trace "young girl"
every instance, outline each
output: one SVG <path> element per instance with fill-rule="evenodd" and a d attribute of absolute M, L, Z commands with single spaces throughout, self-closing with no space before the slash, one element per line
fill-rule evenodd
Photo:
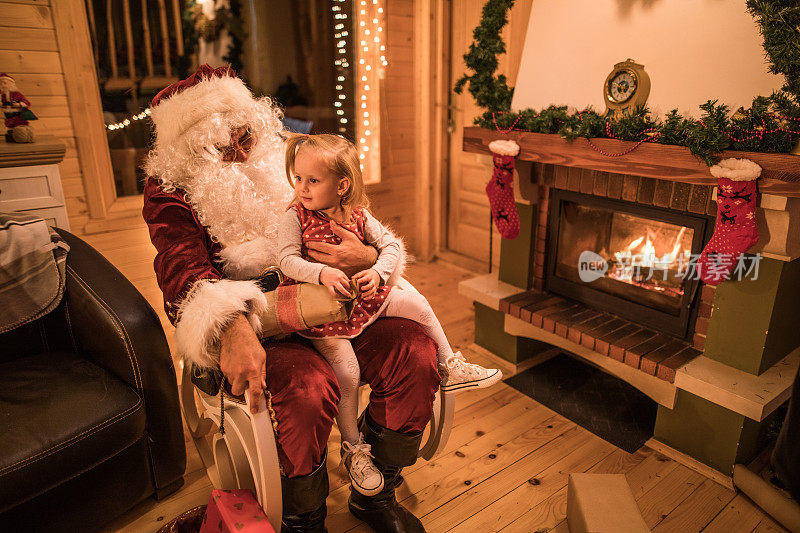
<path fill-rule="evenodd" d="M 307 136 L 301 135 L 289 137 L 286 149 L 286 172 L 296 196 L 281 222 L 279 233 L 279 266 L 284 274 L 295 281 L 324 284 L 334 296 L 340 295 L 350 296 L 351 280 L 343 271 L 306 259 L 305 244 L 313 240 L 339 244 L 331 228 L 334 223 L 356 234 L 361 241 L 377 248 L 380 254 L 372 268 L 358 272 L 352 279 L 361 289 L 350 320 L 315 327 L 301 332 L 331 364 L 340 386 L 341 398 L 338 408 L 337 422 L 342 438 L 343 461 L 349 473 L 353 487 L 360 493 L 370 496 L 379 493 L 383 486 L 383 477 L 370 459 L 370 447 L 357 430 L 357 397 L 360 374 L 358 363 L 350 341 L 379 316 L 400 317 L 415 320 L 438 345 L 438 356 L 443 392 L 490 386 L 502 378 L 501 371 L 467 363 L 460 352 L 453 353 L 440 324 L 425 298 L 418 292 L 396 288 L 386 283 L 403 257 L 400 242 L 367 211 L 369 203 L 364 190 L 357 148 L 353 144 L 336 135 L 323 134 Z"/>

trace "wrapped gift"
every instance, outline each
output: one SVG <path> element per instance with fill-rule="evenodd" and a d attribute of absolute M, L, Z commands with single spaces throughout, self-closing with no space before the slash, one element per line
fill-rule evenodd
<path fill-rule="evenodd" d="M 275 533 L 264 512 L 250 490 L 239 489 L 235 490 L 224 490 L 214 489 L 211 494 L 204 521 L 199 533 Z"/>
<path fill-rule="evenodd" d="M 280 334 L 286 334 L 307 329 L 311 327 L 329 323 L 347 320 L 351 317 L 358 292 L 358 286 L 352 281 L 351 290 L 355 296 L 348 298 L 331 296 L 328 288 L 322 285 L 309 283 L 298 283 L 280 286 L 275 290 L 265 293 L 267 304 L 259 314 L 259 318 L 262 326 L 261 337 L 267 337 Z"/>

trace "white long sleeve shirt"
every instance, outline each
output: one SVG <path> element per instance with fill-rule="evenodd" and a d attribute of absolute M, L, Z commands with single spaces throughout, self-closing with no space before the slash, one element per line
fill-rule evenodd
<path fill-rule="evenodd" d="M 312 261 L 303 257 L 301 253 L 302 247 L 302 229 L 300 219 L 296 209 L 292 208 L 286 211 L 282 218 L 278 234 L 279 258 L 279 267 L 286 276 L 300 282 L 319 283 L 319 277 L 322 270 L 326 265 Z M 393 234 L 366 210 L 362 210 L 365 218 L 364 225 L 364 243 L 375 247 L 379 253 L 377 260 L 372 267 L 379 275 L 381 281 L 385 283 L 396 268 L 401 258 L 401 244 Z"/>

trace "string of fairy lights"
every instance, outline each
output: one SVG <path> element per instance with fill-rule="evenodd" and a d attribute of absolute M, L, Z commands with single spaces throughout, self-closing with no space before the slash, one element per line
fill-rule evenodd
<path fill-rule="evenodd" d="M 386 45 L 383 41 L 384 25 L 383 21 L 384 13 L 383 2 L 378 0 L 353 0 L 355 22 L 352 26 L 355 35 L 351 36 L 348 21 L 352 18 L 347 12 L 347 0 L 332 0 L 331 10 L 334 15 L 334 36 L 337 53 L 334 65 L 337 69 L 335 106 L 339 124 L 339 133 L 346 133 L 349 119 L 346 115 L 347 93 L 345 87 L 355 82 L 355 114 L 357 137 L 361 160 L 365 160 L 373 142 L 372 127 L 376 117 L 372 117 L 370 112 L 371 94 L 376 90 L 377 82 L 384 77 L 384 67 L 388 66 Z M 348 42 L 358 43 L 355 56 L 358 64 L 354 70 L 350 68 L 348 49 Z M 351 75 L 358 79 L 348 79 Z"/>
<path fill-rule="evenodd" d="M 107 124 L 106 127 L 109 131 L 112 131 L 126 128 L 134 122 L 137 121 L 142 120 L 150 116 L 152 110 L 148 107 L 140 113 L 133 115 L 119 122 L 111 124 Z"/>
<path fill-rule="evenodd" d="M 339 125 L 338 129 L 340 133 L 346 132 L 347 128 L 348 119 L 345 115 L 345 104 L 347 99 L 347 95 L 344 88 L 347 84 L 350 65 L 347 50 L 348 37 L 350 37 L 350 33 L 348 29 L 348 15 L 342 4 L 346 0 L 334 0 L 331 9 L 334 19 L 334 36 L 337 55 L 334 61 L 334 65 L 337 71 L 336 83 L 335 87 L 336 91 L 336 100 L 334 101 L 335 111 L 338 117 Z"/>

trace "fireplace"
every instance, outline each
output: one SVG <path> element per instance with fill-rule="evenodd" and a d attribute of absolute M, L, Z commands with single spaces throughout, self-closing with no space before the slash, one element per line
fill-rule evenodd
<path fill-rule="evenodd" d="M 694 266 L 691 259 L 700 253 L 709 226 L 708 217 L 563 190 L 553 190 L 550 196 L 548 224 L 550 238 L 547 245 L 547 260 L 544 278 L 545 291 L 568 297 L 679 338 L 689 338 L 693 332 L 699 283 L 692 274 Z"/>
<path fill-rule="evenodd" d="M 758 274 L 712 286 L 681 275 L 688 257 L 698 253 L 711 236 L 717 210 L 715 194 L 716 178 L 684 148 L 662 145 L 641 145 L 608 139 L 564 141 L 556 135 L 511 132 L 504 134 L 478 128 L 464 128 L 464 149 L 486 155 L 485 164 L 492 165 L 487 143 L 498 138 L 512 138 L 520 144 L 514 184 L 521 227 L 518 239 L 502 241 L 499 270 L 461 282 L 458 289 L 475 304 L 475 344 L 522 369 L 545 362 L 553 353 L 565 352 L 629 383 L 659 404 L 651 446 L 729 486 L 734 463 L 748 463 L 763 446 L 762 438 L 777 407 L 788 397 L 800 360 L 800 331 L 795 322 L 800 313 L 800 205 L 800 155 L 731 153 L 725 157 L 747 157 L 763 166 L 756 217 L 761 241 L 747 252 L 760 255 Z M 595 151 L 596 146 L 608 152 L 625 152 L 625 156 L 610 158 Z"/>

